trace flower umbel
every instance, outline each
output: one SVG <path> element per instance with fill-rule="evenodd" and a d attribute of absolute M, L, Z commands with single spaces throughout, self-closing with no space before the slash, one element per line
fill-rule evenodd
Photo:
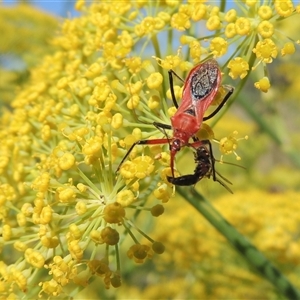
<path fill-rule="evenodd" d="M 171 69 L 179 74 L 174 81 L 174 92 L 180 106 L 184 84 L 180 79 L 197 63 L 208 58 L 231 57 L 227 63 L 232 79 L 245 79 L 250 72 L 257 71 L 262 65 L 264 74 L 255 86 L 265 93 L 271 86 L 264 67 L 277 59 L 281 48 L 282 57 L 294 53 L 296 47 L 293 39 L 280 38 L 279 21 L 299 13 L 290 1 L 277 1 L 261 6 L 258 0 L 239 3 L 245 9 L 223 12 L 216 3 L 164 1 L 149 2 L 141 1 L 96 1 L 88 6 L 80 0 L 75 7 L 85 13 L 81 17 L 64 21 L 61 33 L 50 43 L 57 49 L 53 55 L 45 56 L 37 67 L 30 70 L 30 79 L 19 91 L 9 109 L 3 111 L 0 122 L 0 207 L 2 256 L 0 263 L 2 299 L 25 298 L 30 299 L 75 297 L 79 289 L 89 286 L 90 282 L 99 277 L 107 288 L 121 286 L 123 252 L 134 262 L 142 263 L 165 250 L 163 244 L 145 233 L 164 211 L 164 206 L 175 193 L 166 177 L 171 175 L 169 145 L 136 145 L 117 173 L 119 163 L 133 144 L 140 140 L 171 139 L 170 118 L 178 108 L 168 104 L 171 96 L 167 70 Z M 239 139 L 236 132 L 219 141 L 221 154 L 235 154 Z M 210 126 L 202 124 L 198 139 L 214 139 L 214 133 Z M 217 105 L 228 91 L 221 86 L 213 102 Z M 209 36 L 198 35 L 201 21 L 209 31 Z M 152 124 L 166 124 L 159 129 Z M 179 161 L 183 151 L 177 155 Z"/>

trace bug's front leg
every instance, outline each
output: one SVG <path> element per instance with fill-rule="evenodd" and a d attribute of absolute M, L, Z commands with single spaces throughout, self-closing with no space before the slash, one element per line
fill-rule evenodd
<path fill-rule="evenodd" d="M 154 145 L 165 144 L 169 143 L 169 139 L 167 139 L 163 138 L 165 139 L 160 139 L 144 140 L 140 140 L 131 145 L 131 146 L 124 157 L 123 158 L 120 163 L 116 171 L 117 172 L 119 171 L 121 167 L 124 162 L 128 157 L 132 151 L 135 146 L 138 145 Z"/>

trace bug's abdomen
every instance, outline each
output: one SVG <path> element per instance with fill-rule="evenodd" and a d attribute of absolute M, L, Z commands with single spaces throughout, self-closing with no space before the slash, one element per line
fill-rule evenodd
<path fill-rule="evenodd" d="M 191 86 L 191 94 L 193 98 L 197 101 L 198 101 L 204 98 L 208 95 L 212 93 L 218 86 L 219 82 L 220 71 L 218 66 L 216 62 L 214 61 L 209 61 L 199 66 L 199 68 L 195 71 L 190 80 Z"/>

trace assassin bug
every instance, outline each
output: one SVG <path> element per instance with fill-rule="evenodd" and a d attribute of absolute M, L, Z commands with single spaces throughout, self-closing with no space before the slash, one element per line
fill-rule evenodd
<path fill-rule="evenodd" d="M 206 177 L 210 178 L 211 174 L 214 181 L 218 182 L 231 193 L 233 193 L 231 190 L 221 179 L 217 178 L 216 174 L 229 184 L 233 184 L 214 169 L 215 159 L 213 155 L 210 141 L 206 140 L 201 141 L 203 144 L 199 146 L 194 154 L 195 164 L 196 162 L 196 167 L 193 174 L 185 175 L 178 177 L 174 178 L 174 177 L 167 176 L 168 181 L 173 184 L 179 186 L 185 186 L 194 185 L 198 182 L 203 178 Z M 209 146 L 209 151 L 205 145 L 206 142 Z"/>
<path fill-rule="evenodd" d="M 171 125 L 153 122 L 154 126 L 161 131 L 165 132 L 165 130 L 173 130 L 173 137 L 149 140 L 140 140 L 136 142 L 131 146 L 119 165 L 118 170 L 136 145 L 146 145 L 169 144 L 171 156 L 170 166 L 173 179 L 174 177 L 174 162 L 176 153 L 184 146 L 189 146 L 194 148 L 198 148 L 203 143 L 195 136 L 201 126 L 202 122 L 211 118 L 221 109 L 233 92 L 233 88 L 225 85 L 223 86 L 227 91 L 227 93 L 222 101 L 216 109 L 209 115 L 204 117 L 205 112 L 211 104 L 215 97 L 221 84 L 221 72 L 217 63 L 213 58 L 195 66 L 189 73 L 185 81 L 180 78 L 173 70 L 169 70 L 169 77 L 170 89 L 173 102 L 178 111 L 171 118 Z M 179 107 L 176 99 L 173 84 L 173 76 L 175 76 L 184 82 L 182 97 L 182 101 Z M 189 142 L 190 138 L 194 139 L 192 143 Z"/>

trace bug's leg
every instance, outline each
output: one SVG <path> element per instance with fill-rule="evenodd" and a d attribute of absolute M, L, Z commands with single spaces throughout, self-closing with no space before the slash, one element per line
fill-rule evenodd
<path fill-rule="evenodd" d="M 163 139 L 159 139 L 145 140 L 140 140 L 131 145 L 131 146 L 124 157 L 123 158 L 120 163 L 116 171 L 117 172 L 119 171 L 122 165 L 132 151 L 135 146 L 138 145 L 154 145 L 165 144 L 169 143 L 169 139 L 165 139 L 167 138 Z"/>
<path fill-rule="evenodd" d="M 221 179 L 217 178 L 216 174 L 220 177 L 225 181 L 230 184 L 232 184 L 231 182 L 215 170 L 215 161 L 216 161 L 213 155 L 211 142 L 209 140 L 205 140 L 205 142 L 207 142 L 209 146 L 210 157 L 211 161 L 211 170 L 212 176 L 214 181 L 218 182 L 231 193 L 233 194 L 233 192 L 231 190 Z"/>
<path fill-rule="evenodd" d="M 177 77 L 177 78 L 183 82 L 185 81 L 171 69 L 168 72 L 169 78 L 169 82 L 171 95 L 174 106 L 178 109 L 178 105 L 175 95 L 173 80 L 173 75 Z"/>
<path fill-rule="evenodd" d="M 202 141 L 203 143 L 208 144 L 209 152 L 211 163 L 212 176 L 214 181 L 216 181 L 216 176 L 215 163 L 215 159 L 213 155 L 212 146 L 210 141 L 209 140 L 206 140 Z"/>
<path fill-rule="evenodd" d="M 228 190 L 231 194 L 233 194 L 232 190 L 221 180 L 217 178 L 216 179 L 215 181 L 219 182 L 222 186 Z M 217 175 L 223 179 L 223 180 L 232 185 L 232 183 L 226 178 L 216 171 L 215 171 Z"/>
<path fill-rule="evenodd" d="M 162 130 L 167 129 L 167 130 L 171 130 L 172 129 L 171 125 L 161 123 L 157 122 L 153 122 L 152 124 L 159 130 L 161 131 L 165 134 L 164 130 L 163 132 Z"/>
<path fill-rule="evenodd" d="M 220 104 L 218 106 L 211 114 L 203 118 L 203 121 L 205 121 L 211 118 L 216 115 L 225 104 L 228 100 L 234 91 L 234 88 L 228 85 L 223 85 L 224 88 L 227 89 L 228 92 L 227 93 Z"/>

